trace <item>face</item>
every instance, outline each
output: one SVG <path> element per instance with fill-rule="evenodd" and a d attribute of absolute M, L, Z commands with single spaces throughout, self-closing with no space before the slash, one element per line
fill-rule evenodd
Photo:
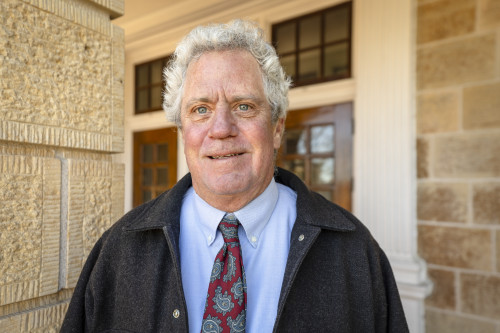
<path fill-rule="evenodd" d="M 283 125 L 283 119 L 278 120 L 276 124 L 272 124 L 270 106 L 266 99 L 260 67 L 254 57 L 248 51 L 238 51 L 208 52 L 190 64 L 187 71 L 181 109 L 181 121 L 185 155 L 192 177 L 194 189 L 206 202 L 219 209 L 226 211 L 235 211 L 242 207 L 263 192 L 268 185 L 273 175 L 274 165 L 274 150 L 280 147 Z"/>

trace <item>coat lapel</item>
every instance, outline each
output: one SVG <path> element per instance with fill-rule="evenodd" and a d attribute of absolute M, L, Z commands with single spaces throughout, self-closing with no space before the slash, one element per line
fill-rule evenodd
<path fill-rule="evenodd" d="M 187 174 L 171 189 L 158 197 L 148 204 L 149 207 L 143 211 L 143 214 L 133 219 L 131 223 L 124 227 L 125 231 L 133 232 L 160 229 L 162 230 L 167 240 L 170 251 L 175 258 L 174 262 L 180 267 L 179 239 L 180 231 L 180 216 L 183 196 L 192 184 L 191 175 Z"/>
<path fill-rule="evenodd" d="M 289 252 L 281 289 L 274 329 L 276 331 L 286 300 L 296 275 L 305 257 L 319 235 L 321 230 L 321 228 L 300 223 L 297 221 L 292 231 L 290 245 L 290 250 Z"/>
<path fill-rule="evenodd" d="M 291 235 L 289 252 L 279 299 L 277 315 L 273 331 L 276 332 L 287 298 L 296 276 L 304 259 L 320 234 L 322 229 L 326 229 L 341 232 L 350 232 L 355 230 L 355 225 L 348 220 L 342 213 L 343 210 L 329 202 L 318 194 L 311 192 L 300 179 L 288 171 L 278 168 L 275 177 L 276 181 L 293 189 L 297 194 L 297 217 Z"/>

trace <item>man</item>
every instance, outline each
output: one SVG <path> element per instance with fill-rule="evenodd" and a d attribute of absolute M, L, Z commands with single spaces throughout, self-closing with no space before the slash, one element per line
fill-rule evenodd
<path fill-rule="evenodd" d="M 164 73 L 167 80 L 164 107 L 169 118 L 176 123 L 181 132 L 190 173 L 169 191 L 128 213 L 102 236 L 89 256 L 76 288 L 62 328 L 62 332 L 101 331 L 150 332 L 349 332 L 408 332 L 395 281 L 387 258 L 365 227 L 348 212 L 310 191 L 296 176 L 273 165 L 282 138 L 287 107 L 288 82 L 273 48 L 264 41 L 260 30 L 248 22 L 235 21 L 227 25 L 216 25 L 195 28 L 177 47 L 173 61 Z"/>

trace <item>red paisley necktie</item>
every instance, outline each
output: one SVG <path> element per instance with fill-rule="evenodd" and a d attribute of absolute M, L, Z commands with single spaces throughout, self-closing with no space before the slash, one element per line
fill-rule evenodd
<path fill-rule="evenodd" d="M 216 256 L 210 279 L 207 297 L 201 331 L 202 333 L 245 332 L 246 314 L 246 281 L 243 267 L 240 244 L 238 236 L 238 229 L 239 223 L 234 214 L 228 212 L 219 224 L 219 229 L 224 237 L 224 245 Z"/>

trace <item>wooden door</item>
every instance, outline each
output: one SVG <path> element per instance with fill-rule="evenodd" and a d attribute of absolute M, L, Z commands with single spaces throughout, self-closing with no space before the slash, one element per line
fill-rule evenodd
<path fill-rule="evenodd" d="M 134 133 L 134 174 L 133 203 L 134 207 L 152 199 L 173 186 L 177 180 L 177 132 L 175 128 L 163 128 L 165 129 L 154 130 Z"/>
<path fill-rule="evenodd" d="M 345 103 L 336 105 L 293 111 L 289 112 L 286 120 L 284 141 L 278 156 L 278 165 L 293 172 L 303 180 L 308 187 L 348 210 L 351 210 L 352 172 L 352 136 L 353 132 L 352 117 L 352 103 Z"/>

